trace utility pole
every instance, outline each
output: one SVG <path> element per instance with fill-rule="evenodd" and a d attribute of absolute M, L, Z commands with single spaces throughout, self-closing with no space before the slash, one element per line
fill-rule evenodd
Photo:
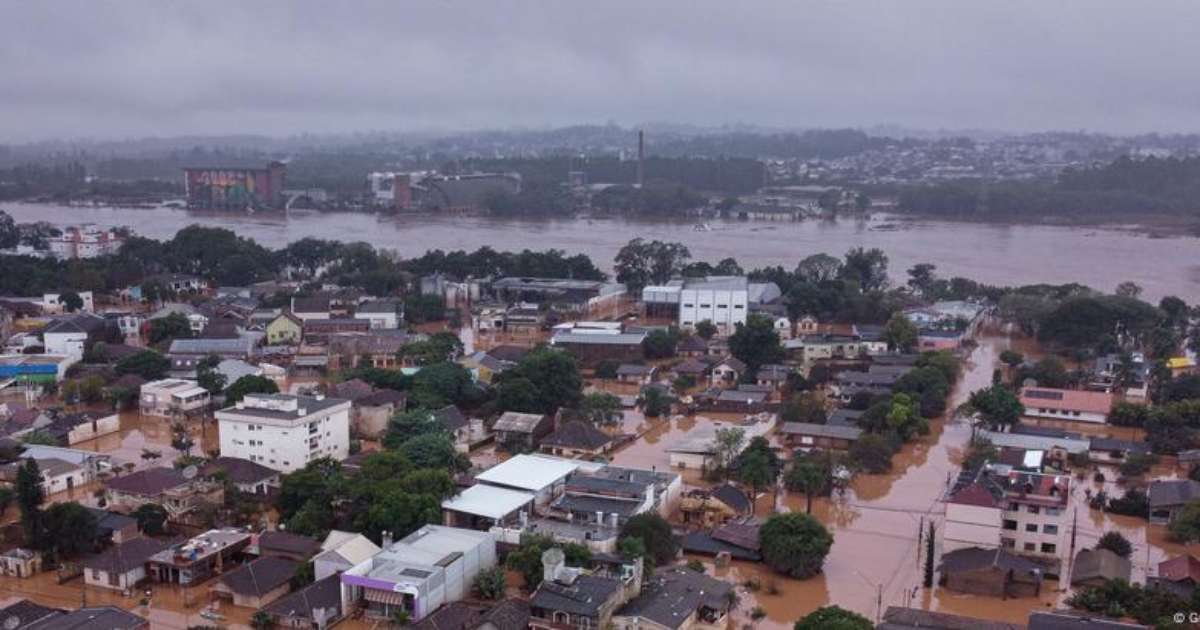
<path fill-rule="evenodd" d="M 877 599 L 876 622 L 877 625 L 881 623 L 882 592 L 882 583 L 877 586 Z"/>

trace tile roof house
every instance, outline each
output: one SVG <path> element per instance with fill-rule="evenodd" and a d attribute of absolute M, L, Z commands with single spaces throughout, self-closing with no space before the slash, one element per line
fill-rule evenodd
<path fill-rule="evenodd" d="M 281 475 L 278 471 L 245 459 L 230 457 L 219 457 L 204 465 L 201 471 L 201 476 L 213 478 L 223 475 L 225 479 L 237 487 L 241 492 L 264 496 L 268 494 L 272 488 L 278 488 L 281 483 Z"/>
<path fill-rule="evenodd" d="M 1106 422 L 1108 414 L 1115 400 L 1111 393 L 1038 387 L 1024 387 L 1019 394 L 1020 402 L 1025 408 L 1024 415 L 1032 417 L 1102 424 Z"/>
<path fill-rule="evenodd" d="M 151 557 L 167 548 L 169 544 L 152 538 L 138 537 L 113 546 L 101 553 L 83 560 L 85 584 L 120 591 L 130 590 L 147 578 L 146 563 Z"/>
<path fill-rule="evenodd" d="M 1147 586 L 1153 587 L 1164 588 L 1185 599 L 1190 598 L 1198 585 L 1200 585 L 1200 560 L 1190 555 L 1182 555 L 1158 563 L 1157 576 L 1147 578 Z"/>
<path fill-rule="evenodd" d="M 305 630 L 316 630 L 329 627 L 343 617 L 341 594 L 341 585 L 337 575 L 329 575 L 301 588 L 270 603 L 263 610 L 270 615 L 276 626 L 286 628 L 295 628 Z"/>
<path fill-rule="evenodd" d="M 882 622 L 875 628 L 879 630 L 1025 630 L 1024 625 L 982 619 L 919 609 L 889 606 L 884 613 Z"/>
<path fill-rule="evenodd" d="M 1101 586 L 1110 579 L 1119 579 L 1129 582 L 1132 570 L 1132 564 L 1129 559 L 1121 556 L 1107 549 L 1082 549 L 1076 556 L 1072 567 L 1070 580 L 1072 587 L 1091 586 Z"/>
<path fill-rule="evenodd" d="M 315 579 L 319 580 L 350 568 L 372 557 L 381 551 L 380 547 L 361 534 L 336 530 L 332 530 L 321 544 L 321 551 L 313 559 Z"/>
<path fill-rule="evenodd" d="M 321 543 L 314 539 L 309 537 L 281 531 L 268 531 L 260 534 L 257 541 L 259 557 L 278 557 L 299 562 L 304 562 L 320 551 Z"/>
<path fill-rule="evenodd" d="M 1099 617 L 1070 610 L 1062 611 L 1035 611 L 1030 614 L 1026 630 L 1152 630 L 1149 626 Z"/>
<path fill-rule="evenodd" d="M 939 569 L 945 586 L 949 590 L 957 592 L 998 597 L 1036 596 L 1040 591 L 1042 579 L 1042 565 L 1002 549 L 988 549 L 977 547 L 970 547 L 956 550 L 943 554 Z"/>
<path fill-rule="evenodd" d="M 259 609 L 288 593 L 290 580 L 295 574 L 298 563 L 292 560 L 276 557 L 262 557 L 224 574 L 212 588 L 212 592 L 215 597 L 224 597 L 232 601 L 233 605 Z"/>
<path fill-rule="evenodd" d="M 502 414 L 492 427 L 496 437 L 496 442 L 511 451 L 521 450 L 526 451 L 536 449 L 541 439 L 553 429 L 551 420 L 547 415 L 522 413 L 509 411 Z"/>
<path fill-rule="evenodd" d="M 1166 524 L 1171 520 L 1175 513 L 1188 503 L 1200 499 L 1200 482 L 1188 479 L 1180 480 L 1169 480 L 1155 479 L 1150 484 L 1148 493 L 1150 506 L 1150 514 L 1149 519 L 1151 523 Z"/>
<path fill-rule="evenodd" d="M 564 423 L 555 431 L 546 436 L 541 440 L 540 449 L 544 452 L 555 455 L 569 457 L 595 457 L 605 453 L 615 444 L 612 436 L 602 431 L 590 422 L 579 420 L 572 420 Z"/>
<path fill-rule="evenodd" d="M 186 479 L 181 472 L 172 468 L 158 467 L 134 472 L 107 480 L 105 484 L 107 504 L 130 513 L 145 503 L 156 503 L 163 506 L 172 517 L 185 514 L 205 503 L 218 505 L 224 501 L 224 491 L 220 485 L 204 481 Z"/>
<path fill-rule="evenodd" d="M 651 622 L 650 628 L 661 628 L 669 630 L 681 630 L 697 626 L 722 628 L 727 625 L 732 600 L 730 596 L 734 589 L 734 585 L 688 568 L 676 566 L 660 569 L 643 583 L 641 592 L 613 614 L 613 624 L 618 628 L 648 627 L 640 625 L 646 621 Z"/>

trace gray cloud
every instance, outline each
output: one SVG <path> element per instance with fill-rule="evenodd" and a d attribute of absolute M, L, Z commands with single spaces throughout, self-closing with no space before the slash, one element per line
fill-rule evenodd
<path fill-rule="evenodd" d="M 928 128 L 1083 129 L 1118 132 L 1200 130 L 1200 86 L 1193 66 L 1200 50 L 1200 2 L 1044 2 L 725 2 L 685 0 L 650 2 L 467 1 L 393 2 L 25 2 L 2 0 L 0 4 L 0 139 L 12 141 L 62 136 L 112 137 L 196 133 L 289 133 L 553 125 L 582 123 L 666 121 L 713 125 L 741 122 L 784 127 L 899 125 Z"/>

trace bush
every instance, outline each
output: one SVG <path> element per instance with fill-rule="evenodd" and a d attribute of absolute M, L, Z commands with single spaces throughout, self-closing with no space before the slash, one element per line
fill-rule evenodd
<path fill-rule="evenodd" d="M 800 619 L 794 625 L 794 630 L 873 630 L 874 626 L 871 621 L 861 615 L 834 605 L 820 608 Z"/>
<path fill-rule="evenodd" d="M 477 574 L 473 584 L 474 591 L 481 599 L 490 600 L 499 600 L 505 597 L 507 585 L 505 569 L 501 566 L 497 566 L 481 571 Z"/>
<path fill-rule="evenodd" d="M 1116 531 L 1110 531 L 1103 535 L 1096 545 L 1096 549 L 1106 549 L 1122 557 L 1127 558 L 1132 554 L 1132 544 L 1120 533 Z"/>

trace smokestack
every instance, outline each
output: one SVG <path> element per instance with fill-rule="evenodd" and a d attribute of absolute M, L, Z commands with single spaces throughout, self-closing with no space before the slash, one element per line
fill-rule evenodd
<path fill-rule="evenodd" d="M 638 130 L 638 151 L 637 174 L 637 184 L 638 188 L 642 188 L 644 184 L 644 130 Z"/>

